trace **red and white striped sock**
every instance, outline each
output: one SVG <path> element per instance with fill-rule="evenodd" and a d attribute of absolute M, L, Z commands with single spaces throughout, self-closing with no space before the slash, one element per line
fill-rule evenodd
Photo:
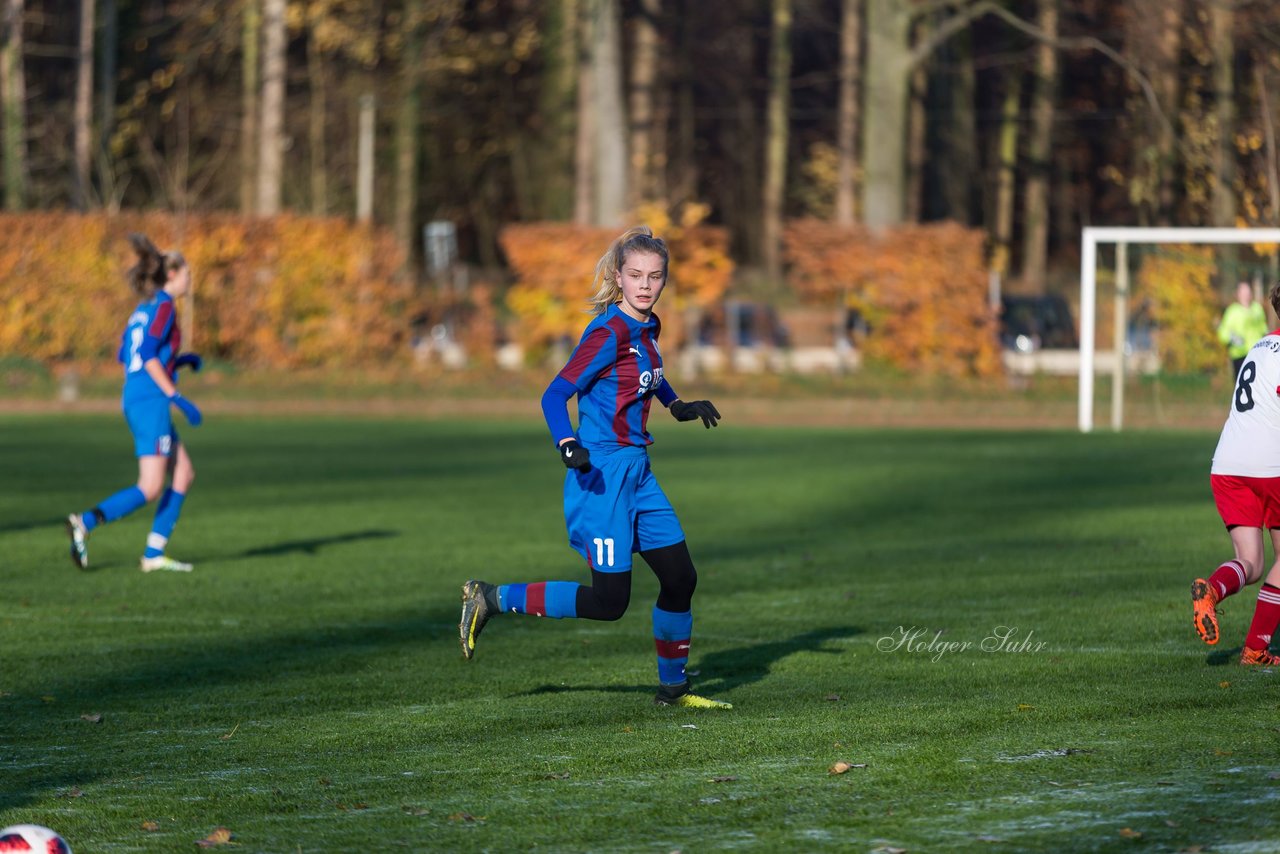
<path fill-rule="evenodd" d="M 1220 601 L 1238 592 L 1246 586 L 1247 578 L 1243 564 L 1238 560 L 1229 560 L 1220 565 L 1210 577 L 1208 581 Z"/>
<path fill-rule="evenodd" d="M 1272 635 L 1280 621 L 1280 588 L 1264 583 L 1259 591 L 1257 604 L 1245 644 L 1247 648 L 1257 650 L 1266 650 L 1271 642 Z"/>

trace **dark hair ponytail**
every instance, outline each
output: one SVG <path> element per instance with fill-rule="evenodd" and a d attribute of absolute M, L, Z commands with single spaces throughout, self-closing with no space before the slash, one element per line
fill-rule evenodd
<path fill-rule="evenodd" d="M 173 251 L 161 253 L 147 237 L 139 233 L 129 234 L 129 240 L 138 257 L 138 261 L 128 272 L 128 279 L 131 286 L 138 295 L 148 299 L 167 284 L 170 272 L 186 267 L 186 260 L 179 252 Z"/>
<path fill-rule="evenodd" d="M 129 241 L 137 255 L 138 260 L 127 274 L 130 285 L 139 296 L 147 299 L 164 287 L 167 280 L 164 256 L 145 235 L 134 233 L 129 235 Z"/>

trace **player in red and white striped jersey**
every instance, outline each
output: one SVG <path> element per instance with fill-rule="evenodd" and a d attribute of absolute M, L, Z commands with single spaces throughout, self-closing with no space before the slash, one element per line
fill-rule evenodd
<path fill-rule="evenodd" d="M 1280 328 L 1261 338 L 1247 353 L 1234 385 L 1232 403 L 1214 455 L 1211 470 L 1211 485 L 1216 506 L 1232 540 L 1236 558 L 1220 565 L 1207 580 L 1197 577 L 1191 587 L 1195 629 L 1205 643 L 1216 644 L 1220 635 L 1215 605 L 1264 576 L 1264 528 L 1270 531 L 1274 552 L 1280 556 Z M 1280 666 L 1280 657 L 1267 651 L 1280 617 L 1280 558 L 1271 567 L 1261 588 L 1241 659 L 1245 665 Z M 1270 303 L 1280 316 L 1280 282 L 1271 288 Z"/>

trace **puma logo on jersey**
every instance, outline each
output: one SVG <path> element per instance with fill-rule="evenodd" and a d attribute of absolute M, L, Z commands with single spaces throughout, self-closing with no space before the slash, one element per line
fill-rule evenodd
<path fill-rule="evenodd" d="M 629 348 L 629 352 L 635 355 L 638 359 L 642 353 L 638 348 L 633 346 Z"/>

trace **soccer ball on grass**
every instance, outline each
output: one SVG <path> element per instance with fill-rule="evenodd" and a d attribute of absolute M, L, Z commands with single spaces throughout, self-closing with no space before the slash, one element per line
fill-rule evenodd
<path fill-rule="evenodd" d="M 46 827 L 30 824 L 19 824 L 0 829 L 0 852 L 39 852 L 39 854 L 71 854 L 71 849 L 59 834 Z"/>

